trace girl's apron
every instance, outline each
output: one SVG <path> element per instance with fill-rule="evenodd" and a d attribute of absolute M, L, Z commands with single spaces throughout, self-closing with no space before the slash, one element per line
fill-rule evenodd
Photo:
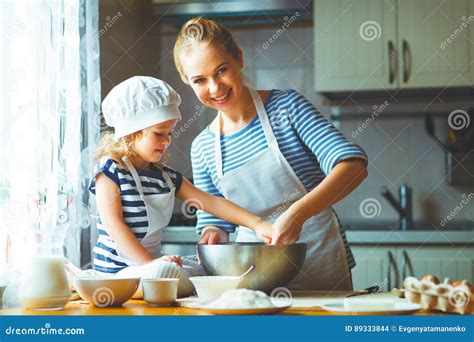
<path fill-rule="evenodd" d="M 162 174 L 165 181 L 171 192 L 160 194 L 144 195 L 143 188 L 138 174 L 135 168 L 128 158 L 125 157 L 122 159 L 131 173 L 141 198 L 145 205 L 147 214 L 148 228 L 146 235 L 141 241 L 142 245 L 155 257 L 157 258 L 161 256 L 161 246 L 162 230 L 169 224 L 173 211 L 175 196 L 175 187 L 170 178 L 167 172 L 162 171 Z M 129 258 L 118 250 L 118 254 L 125 259 L 129 265 L 134 264 Z"/>
<path fill-rule="evenodd" d="M 162 174 L 165 181 L 171 192 L 162 194 L 145 195 L 143 189 L 139 176 L 134 166 L 126 157 L 122 159 L 131 173 L 136 185 L 138 191 L 146 207 L 148 224 L 148 231 L 140 243 L 156 258 L 161 257 L 161 242 L 163 229 L 169 224 L 173 211 L 175 196 L 175 187 L 170 178 L 168 173 L 162 170 Z M 115 276 L 120 277 L 163 278 L 179 278 L 178 293 L 178 297 L 185 297 L 194 294 L 194 288 L 188 278 L 192 276 L 204 275 L 205 273 L 201 266 L 195 260 L 183 259 L 183 268 L 179 267 L 175 264 L 159 260 L 154 261 L 144 265 L 138 265 L 122 252 L 117 249 L 117 253 L 124 258 L 129 266 L 118 272 Z M 142 286 L 140 286 L 133 298 L 141 298 L 143 295 Z"/>

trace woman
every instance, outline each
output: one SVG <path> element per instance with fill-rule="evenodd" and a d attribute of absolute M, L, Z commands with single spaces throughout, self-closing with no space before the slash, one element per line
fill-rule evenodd
<path fill-rule="evenodd" d="M 218 111 L 216 119 L 194 139 L 191 152 L 195 185 L 205 191 L 229 199 L 244 208 L 274 223 L 272 231 L 272 244 L 290 244 L 298 241 L 307 243 L 308 247 L 304 264 L 299 275 L 289 285 L 290 289 L 313 290 L 352 290 L 350 270 L 355 264 L 339 225 L 337 218 L 331 206 L 345 197 L 366 178 L 366 155 L 362 150 L 345 139 L 304 97 L 294 90 L 255 91 L 244 79 L 242 72 L 244 65 L 242 52 L 227 29 L 215 21 L 197 17 L 187 22 L 180 31 L 174 49 L 175 63 L 183 81 L 191 86 L 200 101 L 205 105 Z M 235 226 L 203 212 L 198 213 L 198 230 L 202 230 L 200 243 L 215 243 L 226 240 L 229 232 L 235 231 Z M 259 241 L 256 235 L 247 227 L 239 227 L 237 241 Z"/>

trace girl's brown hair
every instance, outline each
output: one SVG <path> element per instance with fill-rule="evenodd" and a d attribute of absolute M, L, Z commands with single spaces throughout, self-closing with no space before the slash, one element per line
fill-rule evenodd
<path fill-rule="evenodd" d="M 186 83 L 188 83 L 187 78 L 183 71 L 179 58 L 182 53 L 185 53 L 194 46 L 202 44 L 206 45 L 215 44 L 220 47 L 223 47 L 225 51 L 238 60 L 240 56 L 240 49 L 229 30 L 227 28 L 216 21 L 200 17 L 191 19 L 184 24 L 179 33 L 173 50 L 175 65 L 182 79 Z"/>
<path fill-rule="evenodd" d="M 126 167 L 122 161 L 122 157 L 126 156 L 128 159 L 133 160 L 137 157 L 137 155 L 133 148 L 135 142 L 141 138 L 143 134 L 143 131 L 139 131 L 121 138 L 116 139 L 112 133 L 108 133 L 104 134 L 100 140 L 98 148 L 94 156 L 94 160 L 99 160 L 105 157 L 113 159 L 123 167 Z"/>

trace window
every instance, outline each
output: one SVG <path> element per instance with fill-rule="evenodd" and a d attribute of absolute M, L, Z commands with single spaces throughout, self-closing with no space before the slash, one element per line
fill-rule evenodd
<path fill-rule="evenodd" d="M 81 0 L 27 1 L 5 0 L 0 5 L 0 116 L 0 226 L 0 271 L 6 264 L 16 266 L 29 254 L 34 252 L 32 245 L 38 246 L 38 235 L 42 236 L 43 248 L 61 250 L 65 245 L 67 257 L 78 265 L 80 258 L 80 239 L 82 229 L 89 229 L 92 221 L 88 219 L 88 178 L 91 172 L 91 156 L 99 137 L 100 84 L 99 75 L 98 2 L 94 0 Z"/>

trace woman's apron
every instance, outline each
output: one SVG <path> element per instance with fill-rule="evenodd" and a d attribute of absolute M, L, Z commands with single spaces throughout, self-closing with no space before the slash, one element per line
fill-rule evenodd
<path fill-rule="evenodd" d="M 308 192 L 295 173 L 281 152 L 278 145 L 261 98 L 255 90 L 249 87 L 264 133 L 269 148 L 260 153 L 244 164 L 224 175 L 222 167 L 222 159 L 220 129 L 220 112 L 217 119 L 217 133 L 215 137 L 215 154 L 217 173 L 223 193 L 225 198 L 269 221 L 273 222 L 296 201 L 305 196 Z M 306 258 L 300 272 L 288 286 L 290 289 L 303 290 L 352 290 L 352 284 L 347 263 L 345 248 L 339 229 L 337 219 L 332 209 L 328 207 L 316 215 L 310 218 L 304 223 L 300 237 L 297 242 L 303 242 L 307 244 Z M 260 241 L 252 229 L 240 226 L 238 230 L 236 241 L 241 242 Z"/>

